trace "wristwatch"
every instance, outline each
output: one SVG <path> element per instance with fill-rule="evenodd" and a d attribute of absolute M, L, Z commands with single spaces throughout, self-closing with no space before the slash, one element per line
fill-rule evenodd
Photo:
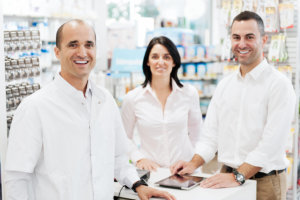
<path fill-rule="evenodd" d="M 148 184 L 142 179 L 138 181 L 133 184 L 132 189 L 135 193 L 136 192 L 136 188 L 142 185 L 148 186 Z"/>
<path fill-rule="evenodd" d="M 243 185 L 245 183 L 245 179 L 244 175 L 240 173 L 236 170 L 233 170 L 233 173 L 236 181 L 241 185 Z"/>

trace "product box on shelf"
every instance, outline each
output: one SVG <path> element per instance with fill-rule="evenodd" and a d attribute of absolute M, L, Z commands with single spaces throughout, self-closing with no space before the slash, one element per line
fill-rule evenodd
<path fill-rule="evenodd" d="M 195 61 L 205 61 L 206 59 L 206 47 L 203 45 L 197 45 L 195 46 L 196 50 Z"/>
<path fill-rule="evenodd" d="M 180 56 L 182 62 L 184 60 L 185 54 L 185 47 L 181 45 L 178 45 L 176 46 Z"/>
<path fill-rule="evenodd" d="M 4 31 L 4 43 L 5 65 L 6 104 L 7 124 L 7 134 L 9 133 L 10 125 L 13 118 L 14 112 L 17 108 L 23 99 L 40 89 L 40 60 L 39 58 L 41 45 L 40 44 L 40 34 L 38 30 L 13 30 L 9 31 Z"/>
<path fill-rule="evenodd" d="M 203 78 L 206 77 L 207 71 L 207 64 L 205 63 L 201 63 L 197 64 L 197 68 L 196 66 L 197 71 L 197 75 L 199 78 Z"/>
<path fill-rule="evenodd" d="M 191 78 L 195 77 L 196 73 L 196 64 L 192 63 L 187 64 L 183 65 L 183 76 L 187 78 Z"/>
<path fill-rule="evenodd" d="M 195 59 L 197 54 L 196 55 L 196 50 L 197 50 L 195 45 L 188 45 L 190 46 L 185 46 L 185 54 L 184 59 L 188 61 L 194 60 Z"/>

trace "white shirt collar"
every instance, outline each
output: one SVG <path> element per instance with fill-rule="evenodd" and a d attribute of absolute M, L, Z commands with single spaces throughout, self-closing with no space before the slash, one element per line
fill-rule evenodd
<path fill-rule="evenodd" d="M 269 66 L 268 63 L 265 58 L 264 58 L 261 63 L 254 68 L 249 72 L 247 74 L 255 80 L 257 80 L 266 68 Z M 240 67 L 242 66 L 239 66 L 237 73 L 238 78 L 242 78 L 241 73 Z"/>
<path fill-rule="evenodd" d="M 172 80 L 172 92 L 175 91 L 173 92 L 178 91 L 182 91 L 182 87 L 181 89 L 177 84 L 173 78 Z M 150 82 L 148 82 L 148 83 L 144 89 L 144 91 L 143 89 L 144 93 L 148 91 L 148 92 L 152 93 L 153 92 L 152 88 L 150 84 Z"/>
<path fill-rule="evenodd" d="M 82 91 L 78 90 L 65 80 L 60 74 L 61 73 L 57 73 L 57 74 L 54 81 L 59 84 L 60 88 L 66 93 L 70 95 L 74 95 L 78 96 L 79 95 L 83 97 L 84 97 Z M 85 94 L 86 98 L 90 93 L 91 96 L 92 92 L 92 87 L 90 82 L 92 81 L 88 80 L 87 87 Z"/>

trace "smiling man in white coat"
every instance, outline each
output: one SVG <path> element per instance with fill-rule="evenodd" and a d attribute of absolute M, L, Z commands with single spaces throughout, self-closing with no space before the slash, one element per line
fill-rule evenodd
<path fill-rule="evenodd" d="M 15 114 L 11 128 L 5 167 L 5 179 L 7 200 L 107 200 L 113 198 L 114 190 L 113 180 L 114 178 L 136 191 L 142 200 L 155 196 L 161 197 L 171 200 L 176 199 L 167 192 L 159 191 L 149 187 L 140 181 L 136 171 L 128 162 L 126 137 L 118 109 L 112 97 L 105 89 L 96 87 L 89 79 L 89 75 L 96 63 L 96 37 L 93 27 L 81 20 L 71 20 L 60 27 L 57 31 L 55 53 L 61 64 L 61 71 L 51 83 L 22 101 Z"/>

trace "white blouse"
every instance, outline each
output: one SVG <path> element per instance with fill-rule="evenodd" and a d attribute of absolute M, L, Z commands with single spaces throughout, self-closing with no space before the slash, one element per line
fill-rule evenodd
<path fill-rule="evenodd" d="M 174 80 L 172 80 L 172 91 L 167 99 L 164 112 L 155 93 L 149 83 L 145 88 L 139 87 L 129 92 L 124 99 L 122 109 L 122 117 L 125 129 L 128 136 L 131 141 L 131 145 L 129 154 L 131 159 L 134 163 L 143 158 L 149 159 L 155 162 L 162 167 L 168 167 L 178 160 L 182 160 L 189 161 L 193 156 L 195 152 L 194 147 L 199 139 L 202 122 L 202 115 L 200 109 L 199 95 L 196 89 L 190 85 L 185 85 L 182 88 L 178 87 Z M 136 126 L 141 142 L 140 148 L 139 149 L 133 140 L 134 127 Z"/>

